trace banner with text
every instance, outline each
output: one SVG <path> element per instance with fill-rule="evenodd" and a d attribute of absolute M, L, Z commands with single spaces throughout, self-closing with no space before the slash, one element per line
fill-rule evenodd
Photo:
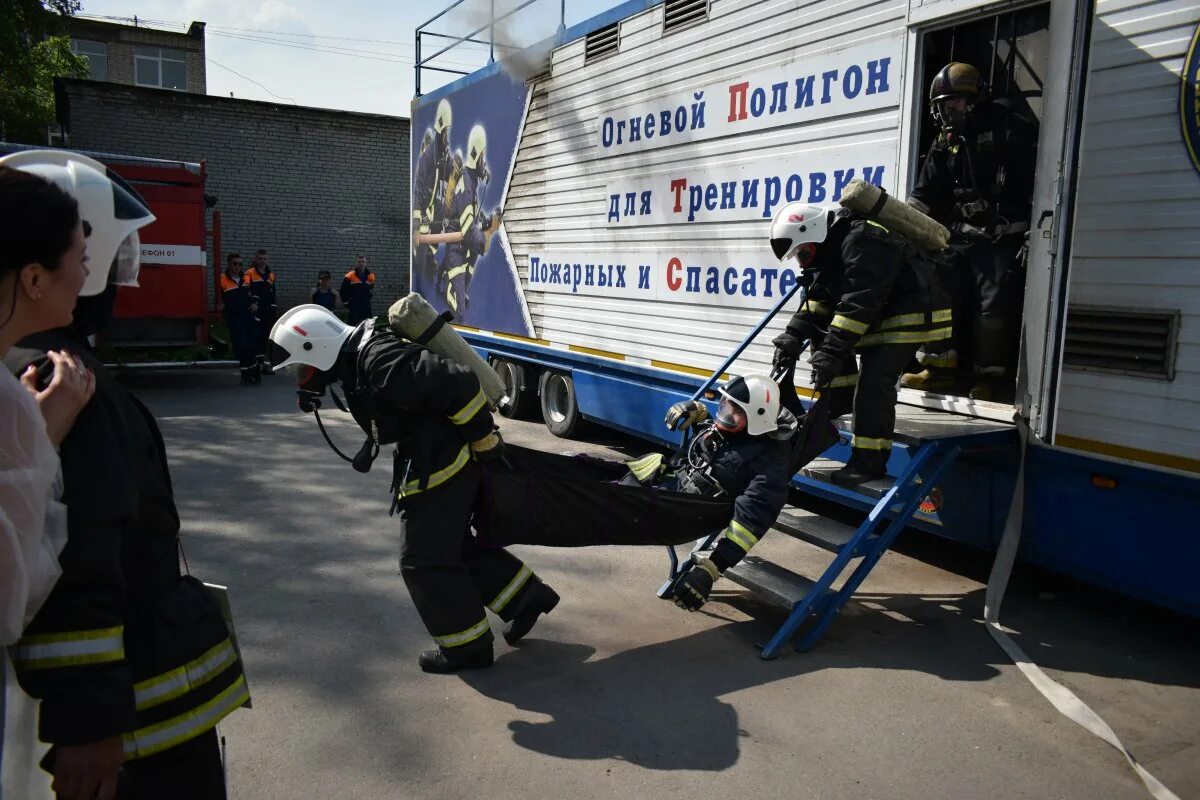
<path fill-rule="evenodd" d="M 607 186 L 608 202 L 607 222 L 611 226 L 661 225 L 674 223 L 754 220 L 770 218 L 782 204 L 795 201 L 822 204 L 837 202 L 850 182 L 857 178 L 882 187 L 894 193 L 895 145 L 890 143 L 874 142 L 842 145 L 802 152 L 786 159 L 774 159 L 708 168 L 699 166 L 653 176 L 615 181 Z"/>
<path fill-rule="evenodd" d="M 798 270 L 780 265 L 769 252 L 690 252 L 663 250 L 588 258 L 576 253 L 531 253 L 527 277 L 529 290 L 571 294 L 762 309 L 770 308 L 797 283 Z"/>
<path fill-rule="evenodd" d="M 600 154 L 607 156 L 636 152 L 900 105 L 903 34 L 898 34 L 866 44 L 801 59 L 691 91 L 631 105 L 601 110 L 598 132 Z"/>

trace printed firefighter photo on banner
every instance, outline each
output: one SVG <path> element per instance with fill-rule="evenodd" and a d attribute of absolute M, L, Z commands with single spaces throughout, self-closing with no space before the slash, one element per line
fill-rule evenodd
<path fill-rule="evenodd" d="M 412 289 L 426 297 L 439 312 L 451 312 L 455 322 L 487 330 L 532 336 L 532 325 L 521 290 L 518 274 L 502 228 L 504 199 L 527 104 L 528 91 L 524 84 L 499 70 L 456 92 L 452 100 L 435 93 L 422 97 L 412 110 L 414 135 L 420 135 L 412 163 Z"/>

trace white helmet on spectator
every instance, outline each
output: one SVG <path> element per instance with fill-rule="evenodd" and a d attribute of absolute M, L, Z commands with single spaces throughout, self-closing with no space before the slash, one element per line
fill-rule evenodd
<path fill-rule="evenodd" d="M 323 372 L 331 369 L 335 364 L 342 346 L 354 329 L 343 322 L 325 307 L 314 304 L 304 304 L 289 309 L 274 324 L 270 333 L 271 345 L 270 357 L 272 370 L 277 371 L 294 364 L 307 366 Z"/>
<path fill-rule="evenodd" d="M 792 202 L 782 207 L 773 218 L 770 231 L 770 245 L 776 257 L 782 262 L 795 257 L 802 268 L 812 263 L 818 245 L 827 238 L 831 218 L 835 210 L 829 207 L 798 202 Z"/>
<path fill-rule="evenodd" d="M 155 221 L 144 201 L 131 186 L 101 163 L 73 152 L 58 150 L 26 150 L 0 158 L 1 165 L 35 174 L 56 185 L 76 200 L 84 227 L 89 268 L 80 296 L 97 296 L 110 284 L 136 286 L 140 262 L 141 247 L 137 231 Z"/>

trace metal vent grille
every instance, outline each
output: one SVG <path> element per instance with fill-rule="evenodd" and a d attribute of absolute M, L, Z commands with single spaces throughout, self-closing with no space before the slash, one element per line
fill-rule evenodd
<path fill-rule="evenodd" d="M 1174 379 L 1176 347 L 1180 316 L 1178 311 L 1146 311 L 1104 307 L 1072 307 L 1068 312 L 1063 366 L 1071 369 L 1113 373 L 1170 380 Z"/>
<path fill-rule="evenodd" d="M 669 32 L 704 21 L 708 18 L 709 0 L 666 0 L 664 11 L 664 32 Z"/>
<path fill-rule="evenodd" d="M 587 34 L 585 48 L 585 64 L 619 51 L 619 23 L 614 23 L 605 27 Z"/>

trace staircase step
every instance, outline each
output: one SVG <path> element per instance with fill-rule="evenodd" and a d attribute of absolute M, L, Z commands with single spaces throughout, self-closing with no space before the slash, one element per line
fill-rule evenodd
<path fill-rule="evenodd" d="M 773 527 L 789 535 L 833 553 L 839 553 L 847 546 L 857 531 L 855 527 L 830 519 L 819 514 L 802 508 L 788 507 L 781 512 Z"/>
<path fill-rule="evenodd" d="M 820 458 L 815 460 L 803 469 L 803 473 L 809 478 L 836 485 L 875 499 L 882 498 L 892 487 L 894 479 L 891 475 L 854 486 L 837 484 L 832 479 L 833 472 L 844 467 L 844 463 L 829 459 Z"/>
<path fill-rule="evenodd" d="M 771 604 L 790 611 L 805 598 L 815 585 L 814 581 L 777 565 L 754 556 L 747 556 L 739 564 L 725 571 L 724 576 L 739 585 L 750 590 Z"/>

